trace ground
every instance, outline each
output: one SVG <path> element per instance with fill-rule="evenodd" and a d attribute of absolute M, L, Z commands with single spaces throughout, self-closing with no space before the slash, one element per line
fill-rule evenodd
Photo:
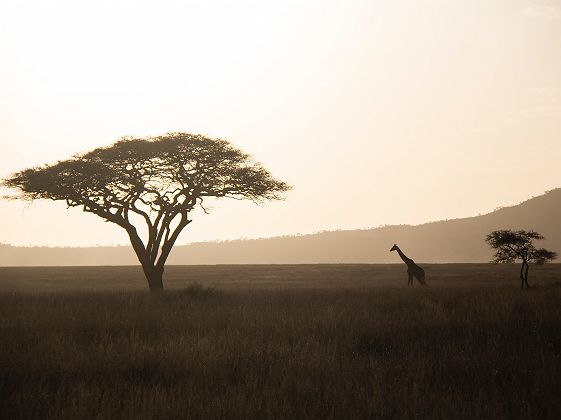
<path fill-rule="evenodd" d="M 467 265 L 424 265 L 429 286 L 408 288 L 404 265 L 180 266 L 166 269 L 166 293 L 150 295 L 138 267 L 30 268 L 0 268 L 0 412 L 3 418 L 109 418 L 113 419 L 206 418 L 509 418 L 561 418 L 561 265 L 553 264 L 530 269 L 531 290 L 520 291 L 517 266 Z"/>

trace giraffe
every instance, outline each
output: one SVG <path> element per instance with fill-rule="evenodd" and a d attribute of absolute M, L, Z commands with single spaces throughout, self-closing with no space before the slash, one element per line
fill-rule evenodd
<path fill-rule="evenodd" d="M 406 256 L 396 244 L 394 244 L 390 251 L 397 251 L 399 255 L 403 261 L 407 266 L 407 272 L 409 277 L 408 280 L 408 286 L 413 286 L 413 278 L 417 278 L 417 279 L 422 285 L 426 286 L 425 278 L 425 274 L 424 270 L 420 267 L 411 259 Z"/>

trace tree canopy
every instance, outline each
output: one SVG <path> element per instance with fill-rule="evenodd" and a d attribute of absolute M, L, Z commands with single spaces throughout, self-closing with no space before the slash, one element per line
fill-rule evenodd
<path fill-rule="evenodd" d="M 519 260 L 522 262 L 520 273 L 521 283 L 521 288 L 528 287 L 528 279 L 529 263 L 542 264 L 555 259 L 557 257 L 557 253 L 548 250 L 544 248 L 536 248 L 533 243 L 534 240 L 541 240 L 545 239 L 542 235 L 532 230 L 527 231 L 523 230 L 514 231 L 510 230 L 496 230 L 486 236 L 486 241 L 496 252 L 492 261 L 495 263 L 512 263 Z"/>
<path fill-rule="evenodd" d="M 276 179 L 260 164 L 251 157 L 225 140 L 178 132 L 155 137 L 143 138 L 124 137 L 108 147 L 102 147 L 53 164 L 26 169 L 16 173 L 4 180 L 3 185 L 19 190 L 17 198 L 30 200 L 39 199 L 62 200 L 70 207 L 79 207 L 125 229 L 147 277 L 151 289 L 161 289 L 164 264 L 179 234 L 191 221 L 187 216 L 198 205 L 207 213 L 204 200 L 210 197 L 227 197 L 241 200 L 246 199 L 259 203 L 283 198 L 283 193 L 290 189 L 289 185 Z M 143 241 L 137 230 L 138 220 L 143 220 L 147 233 Z"/>

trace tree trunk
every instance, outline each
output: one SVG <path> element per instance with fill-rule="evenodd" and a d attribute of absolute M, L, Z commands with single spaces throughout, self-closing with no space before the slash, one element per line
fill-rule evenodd
<path fill-rule="evenodd" d="M 149 277 L 147 277 L 148 282 L 150 291 L 153 292 L 162 291 L 163 287 L 162 274 L 154 273 Z"/>
<path fill-rule="evenodd" d="M 529 264 L 527 261 L 523 260 L 522 265 L 520 270 L 521 288 L 522 290 L 526 285 L 526 288 L 529 288 L 528 280 Z"/>
<path fill-rule="evenodd" d="M 143 270 L 146 278 L 148 282 L 149 288 L 151 292 L 157 292 L 163 290 L 163 270 L 159 270 L 155 267 L 147 264 L 143 264 Z"/>

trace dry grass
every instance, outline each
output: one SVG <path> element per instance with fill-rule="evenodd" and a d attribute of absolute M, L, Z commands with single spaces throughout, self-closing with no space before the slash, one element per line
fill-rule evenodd
<path fill-rule="evenodd" d="M 561 414 L 561 290 L 558 286 L 561 267 L 553 264 L 530 273 L 538 287 L 522 293 L 517 287 L 516 267 L 496 267 L 484 265 L 448 265 L 427 267 L 431 287 L 408 289 L 402 266 L 339 265 L 335 266 L 252 266 L 174 267 L 168 269 L 170 290 L 157 297 L 143 291 L 143 282 L 134 268 L 63 269 L 0 269 L 0 412 L 6 418 L 148 418 L 559 418 Z M 200 285 L 184 286 L 195 279 Z"/>

